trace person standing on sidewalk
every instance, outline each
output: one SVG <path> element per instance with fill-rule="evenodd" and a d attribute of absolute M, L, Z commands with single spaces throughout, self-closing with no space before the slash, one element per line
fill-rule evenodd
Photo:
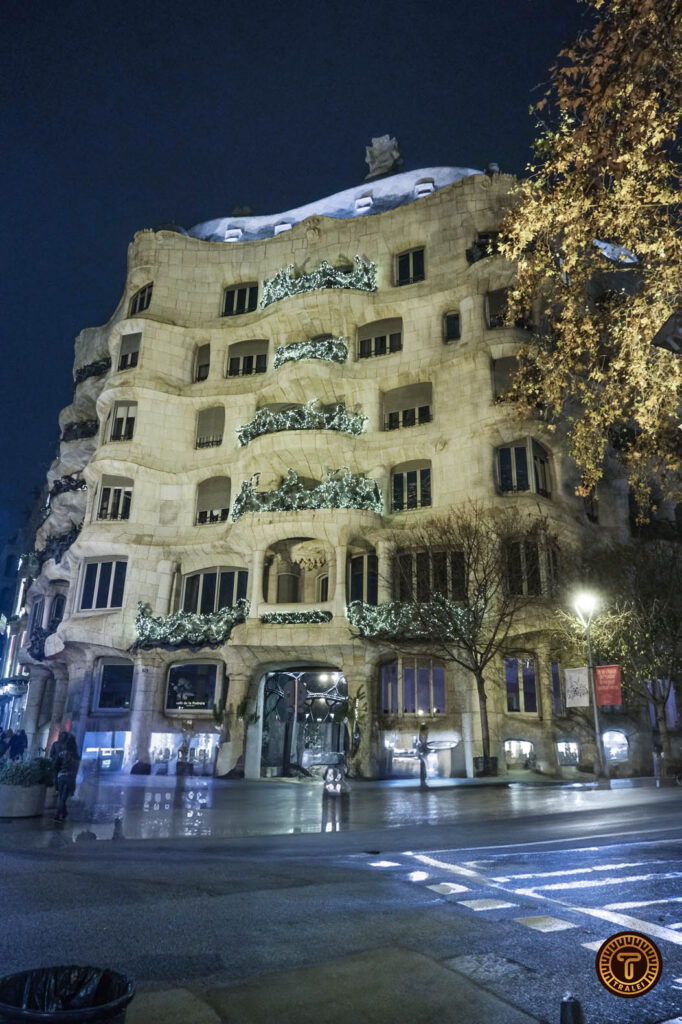
<path fill-rule="evenodd" d="M 57 793 L 58 791 L 58 805 L 54 820 L 62 822 L 67 818 L 67 799 L 75 794 L 76 780 L 80 759 L 74 737 L 67 733 L 61 733 L 60 740 L 64 737 L 61 747 L 58 751 L 55 762 Z"/>

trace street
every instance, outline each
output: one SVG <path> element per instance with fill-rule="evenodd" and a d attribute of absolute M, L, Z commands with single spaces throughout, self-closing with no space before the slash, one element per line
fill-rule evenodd
<path fill-rule="evenodd" d="M 4 974 L 48 963 L 87 962 L 107 965 L 136 977 L 139 991 L 127 1015 L 132 1024 L 153 1020 L 256 1022 L 276 1013 L 281 1021 L 333 1022 L 350 1019 L 382 1023 L 407 1016 L 414 1022 L 444 1014 L 463 1023 L 559 1020 L 561 997 L 569 990 L 581 1001 L 586 1024 L 658 1024 L 682 1016 L 682 878 L 680 790 L 637 787 L 610 790 L 553 786 L 509 786 L 432 789 L 355 784 L 349 800 L 323 800 L 319 786 L 292 784 L 223 785 L 205 779 L 206 804 L 199 832 L 187 837 L 186 779 L 174 793 L 168 813 L 144 811 L 154 780 L 128 786 L 132 810 L 119 831 L 127 835 L 151 820 L 170 837 L 111 841 L 113 802 L 89 809 L 90 817 L 111 819 L 56 827 L 51 821 L 0 823 L 3 864 L 3 928 L 0 946 Z M 606 937 L 624 929 L 642 930 L 656 942 L 664 959 L 662 979 L 648 995 L 630 1000 L 607 994 L 594 973 L 595 950 Z"/>

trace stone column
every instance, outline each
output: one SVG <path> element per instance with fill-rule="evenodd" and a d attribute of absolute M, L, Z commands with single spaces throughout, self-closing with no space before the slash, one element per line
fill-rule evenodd
<path fill-rule="evenodd" d="M 130 718 L 131 739 L 126 767 L 131 769 L 138 761 L 143 769 L 148 766 L 151 771 L 150 740 L 154 717 L 161 712 L 167 664 L 159 655 L 153 652 L 144 651 L 137 654 L 134 665 L 133 680 L 133 694 Z M 148 774 L 144 769 L 140 774 Z"/>
<path fill-rule="evenodd" d="M 236 767 L 238 761 L 244 754 L 246 728 L 249 713 L 245 706 L 249 680 L 248 675 L 239 673 L 230 673 L 228 689 L 222 731 L 221 743 L 216 764 L 216 776 L 224 776 Z"/>
<path fill-rule="evenodd" d="M 252 554 L 252 565 L 248 583 L 248 596 L 250 603 L 250 609 L 249 618 L 258 618 L 260 605 L 263 601 L 263 573 L 265 552 L 264 549 L 255 549 Z"/>
<path fill-rule="evenodd" d="M 21 721 L 21 727 L 25 730 L 28 741 L 28 751 L 31 751 L 37 735 L 39 714 L 44 695 L 47 682 L 52 673 L 44 666 L 29 665 L 30 677 L 25 707 Z"/>
<path fill-rule="evenodd" d="M 58 737 L 61 730 L 69 682 L 68 670 L 66 665 L 61 663 L 55 663 L 51 665 L 55 683 L 55 690 L 47 746 L 47 753 L 51 748 L 52 744 Z"/>
<path fill-rule="evenodd" d="M 378 604 L 385 604 L 392 602 L 392 561 L 394 553 L 394 545 L 390 542 L 386 540 L 378 540 L 376 547 L 378 562 Z"/>
<path fill-rule="evenodd" d="M 335 584 L 332 606 L 333 614 L 342 616 L 345 614 L 346 600 L 346 571 L 347 549 L 347 545 L 340 545 L 335 547 L 335 558 L 336 562 L 335 575 Z"/>
<path fill-rule="evenodd" d="M 350 711 L 354 712 L 357 706 L 358 718 L 357 722 L 360 733 L 360 740 L 357 752 L 348 758 L 349 766 L 349 773 L 352 777 L 375 778 L 379 775 L 381 753 L 379 746 L 380 739 L 378 727 L 373 710 L 375 703 L 374 684 L 363 671 L 355 671 L 348 674 L 344 672 L 348 685 Z"/>

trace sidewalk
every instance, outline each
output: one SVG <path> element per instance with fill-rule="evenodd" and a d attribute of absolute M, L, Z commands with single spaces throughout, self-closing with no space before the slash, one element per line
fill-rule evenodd
<path fill-rule="evenodd" d="M 529 1016 L 450 968 L 447 961 L 441 962 L 416 952 L 400 948 L 385 948 L 332 960 L 322 960 L 318 966 L 260 976 L 251 982 L 202 990 L 186 987 L 139 992 L 129 1007 L 126 1024 L 257 1024 L 273 1021 L 283 1024 L 395 1024 L 403 1020 L 415 1024 L 429 1024 L 439 1020 L 470 1024 L 541 1024 L 540 1018 Z M 547 1013 L 547 1020 L 558 1021 L 559 1007 Z"/>

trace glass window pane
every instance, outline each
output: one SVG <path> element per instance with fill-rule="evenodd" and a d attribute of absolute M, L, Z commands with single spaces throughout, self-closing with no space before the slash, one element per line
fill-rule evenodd
<path fill-rule="evenodd" d="M 525 564 L 526 582 L 527 594 L 538 596 L 541 592 L 541 586 L 538 548 L 536 542 L 524 541 Z"/>
<path fill-rule="evenodd" d="M 400 284 L 408 283 L 410 279 L 410 253 L 406 253 L 398 256 L 397 267 L 397 283 Z"/>
<path fill-rule="evenodd" d="M 245 312 L 247 303 L 247 289 L 242 287 L 236 290 L 236 301 L 235 312 L 238 314 Z"/>
<path fill-rule="evenodd" d="M 231 315 L 234 311 L 234 307 L 235 293 L 233 289 L 225 291 L 225 300 L 224 315 Z"/>
<path fill-rule="evenodd" d="M 217 609 L 219 609 L 233 606 L 235 575 L 234 570 L 220 573 L 220 579 Z"/>
<path fill-rule="evenodd" d="M 396 473 L 393 477 L 393 511 L 401 511 L 404 507 L 404 475 L 400 473 Z"/>
<path fill-rule="evenodd" d="M 267 360 L 267 354 L 260 354 L 256 356 L 255 373 L 262 373 L 266 372 Z"/>
<path fill-rule="evenodd" d="M 378 598 L 378 559 L 376 555 L 371 554 L 367 556 L 367 590 L 366 599 L 369 604 L 377 604 Z"/>
<path fill-rule="evenodd" d="M 202 587 L 200 607 L 200 614 L 211 614 L 215 609 L 215 603 L 217 576 L 216 572 L 202 573 Z"/>
<path fill-rule="evenodd" d="M 460 318 L 459 313 L 451 313 L 446 316 L 446 341 L 456 340 L 460 338 Z"/>
<path fill-rule="evenodd" d="M 248 579 L 248 570 L 239 570 L 237 576 L 237 591 L 236 596 L 237 600 L 246 599 Z"/>
<path fill-rule="evenodd" d="M 127 562 L 123 561 L 119 561 L 115 563 L 115 568 L 110 607 L 122 607 L 123 601 L 123 595 L 126 576 Z"/>
<path fill-rule="evenodd" d="M 197 613 L 200 578 L 200 574 L 188 576 L 185 580 L 185 585 L 183 605 L 183 611 L 193 613 Z"/>
<path fill-rule="evenodd" d="M 420 503 L 423 508 L 431 505 L 431 470 L 427 468 L 420 470 Z"/>
<path fill-rule="evenodd" d="M 535 673 L 535 665 L 533 659 L 523 659 L 522 664 L 522 672 L 524 703 L 524 712 L 537 712 L 537 707 Z"/>
<path fill-rule="evenodd" d="M 351 559 L 350 568 L 350 601 L 364 601 L 364 556 L 356 556 Z"/>
<path fill-rule="evenodd" d="M 444 668 L 441 666 L 434 666 L 432 670 L 433 702 L 433 709 L 434 713 L 445 713 L 445 691 Z"/>
<path fill-rule="evenodd" d="M 413 509 L 417 507 L 417 471 L 408 471 L 406 475 L 407 481 L 407 509 Z"/>
<path fill-rule="evenodd" d="M 258 286 L 254 285 L 249 289 L 248 312 L 253 311 L 257 308 L 258 294 Z"/>
<path fill-rule="evenodd" d="M 418 552 L 416 556 L 416 572 L 417 600 L 425 602 L 429 600 L 431 596 L 430 573 L 430 561 L 428 553 L 424 552 Z"/>
<path fill-rule="evenodd" d="M 406 409 L 402 411 L 402 423 L 403 427 L 409 427 L 415 425 L 416 421 L 416 411 L 413 407 L 412 409 Z"/>
<path fill-rule="evenodd" d="M 415 700 L 415 670 L 413 664 L 404 664 L 403 669 L 403 713 L 414 713 L 416 709 Z"/>
<path fill-rule="evenodd" d="M 503 447 L 498 450 L 500 481 L 500 487 L 503 492 L 512 491 L 514 486 L 513 481 L 511 457 L 511 449 L 507 447 Z"/>
<path fill-rule="evenodd" d="M 430 665 L 419 665 L 417 676 L 417 709 L 426 713 L 431 713 Z"/>
<path fill-rule="evenodd" d="M 181 710 L 185 711 L 200 710 L 208 710 L 215 706 L 215 696 L 217 672 L 217 666 L 213 664 L 203 664 L 191 663 L 186 665 L 174 666 L 170 669 L 166 703 L 167 710 Z"/>
<path fill-rule="evenodd" d="M 505 661 L 505 673 L 507 696 L 507 711 L 514 712 L 520 710 L 519 695 L 518 662 L 516 658 L 507 658 Z"/>
<path fill-rule="evenodd" d="M 412 277 L 413 281 L 420 281 L 424 279 L 424 249 L 416 250 L 412 253 Z"/>
<path fill-rule="evenodd" d="M 389 346 L 390 352 L 396 352 L 402 350 L 402 337 L 401 333 L 391 333 L 389 337 Z"/>
<path fill-rule="evenodd" d="M 240 357 L 236 356 L 237 357 L 230 357 L 229 362 L 228 376 L 238 376 L 240 373 Z"/>
<path fill-rule="evenodd" d="M 433 571 L 433 592 L 446 597 L 448 592 L 447 581 L 447 556 L 445 552 L 434 552 L 432 557 Z"/>
<path fill-rule="evenodd" d="M 109 603 L 109 588 L 111 579 L 113 563 L 111 561 L 101 562 L 95 604 L 95 608 L 106 608 Z"/>
<path fill-rule="evenodd" d="M 453 600 L 466 600 L 466 569 L 464 552 L 461 551 L 451 552 L 450 564 L 451 562 L 451 596 Z"/>
<path fill-rule="evenodd" d="M 397 556 L 397 599 L 400 601 L 413 601 L 412 573 L 413 571 L 413 556 L 409 554 Z"/>
<path fill-rule="evenodd" d="M 102 669 L 101 681 L 98 706 L 102 709 L 126 709 L 130 707 L 133 676 L 133 664 L 105 664 Z"/>
<path fill-rule="evenodd" d="M 368 338 L 366 339 L 361 339 L 359 345 L 359 358 L 367 358 L 371 356 L 372 352 L 372 340 Z"/>
<path fill-rule="evenodd" d="M 529 485 L 527 459 L 527 452 L 525 446 L 518 446 L 514 448 L 516 473 L 516 489 L 519 491 L 525 491 L 529 489 Z"/>
<path fill-rule="evenodd" d="M 387 340 L 385 335 L 375 337 L 374 342 L 374 352 L 376 356 L 386 354 L 387 348 Z"/>
<path fill-rule="evenodd" d="M 253 366 L 254 360 L 253 355 L 244 355 L 242 362 L 242 375 L 251 375 L 253 372 Z"/>

